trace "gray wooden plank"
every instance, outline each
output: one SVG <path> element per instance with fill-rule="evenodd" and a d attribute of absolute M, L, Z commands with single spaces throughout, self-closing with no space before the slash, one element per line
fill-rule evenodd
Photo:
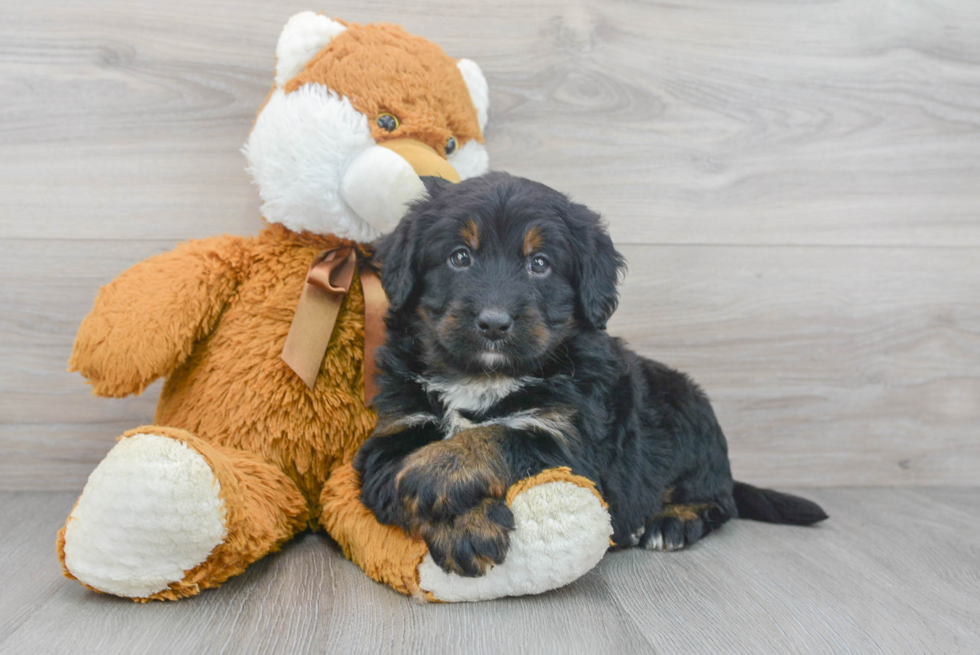
<path fill-rule="evenodd" d="M 980 584 L 977 488 L 806 490 L 829 511 L 832 519 L 812 529 L 735 521 L 687 551 L 665 554 L 633 550 L 608 554 L 594 571 L 567 588 L 539 596 L 462 605 L 421 605 L 370 581 L 322 536 L 307 535 L 220 588 L 182 602 L 141 605 L 92 593 L 61 577 L 53 552 L 54 533 L 75 500 L 72 493 L 0 493 L 0 554 L 6 570 L 5 594 L 0 595 L 0 650 L 6 653 L 155 652 L 164 647 L 175 652 L 295 653 L 330 652 L 373 653 L 517 652 L 550 653 L 717 653 L 965 653 L 980 650 Z"/>
<path fill-rule="evenodd" d="M 489 78 L 493 113 L 488 139 L 493 165 L 575 192 L 578 199 L 606 208 L 616 238 L 625 243 L 827 244 L 979 246 L 977 160 L 980 153 L 980 5 L 952 0 L 869 2 L 730 3 L 708 0 L 650 4 L 592 0 L 567 3 L 505 0 L 489 11 L 479 3 L 371 4 L 346 0 L 327 7 L 333 15 L 359 21 L 394 20 L 438 42 L 452 55 L 476 58 Z M 99 0 L 83 4 L 41 0 L 9 6 L 0 25 L 0 91 L 7 100 L 0 109 L 0 237 L 42 238 L 54 234 L 79 238 L 178 238 L 252 230 L 257 220 L 256 203 L 238 152 L 270 83 L 275 39 L 285 18 L 309 3 L 226 2 L 199 3 L 183 0 L 162 4 Z"/>
<path fill-rule="evenodd" d="M 894 653 L 973 652 L 978 646 L 976 627 L 980 618 L 980 594 L 972 581 L 977 575 L 976 545 L 980 535 L 974 516 L 964 508 L 976 502 L 940 503 L 919 491 L 892 489 L 857 489 L 849 490 L 808 490 L 804 493 L 821 502 L 833 518 L 814 530 L 782 528 L 747 521 L 736 523 L 736 537 L 723 528 L 717 539 L 709 538 L 679 561 L 642 558 L 646 553 L 625 553 L 619 560 L 607 559 L 618 567 L 609 584 L 621 594 L 617 598 L 655 644 L 669 650 L 690 648 L 685 635 L 705 636 L 708 652 L 819 652 Z M 665 582 L 658 585 L 630 584 L 642 574 Z M 666 612 L 646 612 L 649 607 L 672 608 Z"/>
<path fill-rule="evenodd" d="M 623 337 L 639 352 L 689 372 L 709 393 L 728 437 L 735 474 L 746 479 L 789 485 L 979 484 L 980 461 L 980 307 L 975 300 L 980 289 L 980 256 L 967 250 L 758 247 L 624 247 L 631 267 L 623 285 L 621 307 L 610 323 L 609 332 Z"/>
<path fill-rule="evenodd" d="M 0 549 L 17 577 L 0 608 L 0 650 L 6 653 L 26 652 L 41 647 L 46 652 L 154 652 L 164 645 L 175 652 L 292 653 L 334 652 L 391 653 L 497 652 L 506 643 L 538 644 L 546 650 L 555 638 L 570 639 L 571 653 L 596 653 L 612 647 L 623 653 L 652 652 L 642 647 L 646 640 L 628 620 L 624 623 L 603 586 L 587 585 L 589 591 L 563 590 L 552 596 L 570 600 L 540 603 L 538 599 L 507 599 L 496 605 L 420 605 L 369 580 L 321 535 L 305 535 L 281 552 L 262 561 L 215 593 L 208 593 L 188 602 L 142 605 L 90 592 L 75 583 L 61 578 L 53 552 L 53 534 L 74 502 L 73 494 L 0 494 L 0 523 L 5 533 L 20 532 L 17 541 L 5 540 Z M 23 557 L 29 550 L 38 561 Z"/>
<path fill-rule="evenodd" d="M 621 306 L 608 328 L 640 352 L 691 373 L 710 394 L 731 443 L 730 451 L 736 475 L 758 483 L 806 485 L 980 484 L 976 471 L 980 468 L 980 308 L 973 299 L 980 288 L 980 268 L 972 251 L 962 249 L 700 246 L 624 246 L 630 269 L 623 284 Z M 24 241 L 0 258 L 0 376 L 0 489 L 77 489 L 123 430 L 151 421 L 159 383 L 139 398 L 109 400 L 93 397 L 81 376 L 64 371 L 74 335 L 98 288 L 133 263 L 173 245 L 168 241 Z"/>

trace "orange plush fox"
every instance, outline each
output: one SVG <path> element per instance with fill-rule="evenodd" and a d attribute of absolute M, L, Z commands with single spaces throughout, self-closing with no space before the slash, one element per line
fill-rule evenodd
<path fill-rule="evenodd" d="M 308 386 L 281 358 L 312 261 L 323 251 L 346 247 L 362 263 L 369 259 L 364 243 L 391 229 L 408 204 L 425 192 L 420 176 L 436 175 L 457 181 L 486 171 L 488 163 L 482 137 L 487 117 L 487 86 L 479 67 L 469 60 L 454 60 L 434 44 L 388 24 L 356 25 L 304 11 L 288 21 L 278 41 L 275 85 L 260 111 L 244 151 L 261 196 L 266 228 L 254 238 L 225 236 L 190 242 L 136 265 L 103 288 L 79 330 L 69 365 L 88 379 L 99 396 L 116 397 L 139 393 L 158 377 L 167 377 L 153 424 L 127 431 L 94 471 L 58 537 L 57 549 L 66 575 L 95 590 L 140 600 L 181 598 L 218 585 L 306 529 L 326 529 L 372 578 L 428 600 L 472 600 L 544 591 L 570 582 L 589 570 L 605 552 L 611 532 L 608 515 L 591 482 L 557 469 L 517 484 L 508 494 L 517 523 L 507 561 L 480 579 L 459 578 L 435 567 L 423 543 L 377 521 L 359 501 L 359 480 L 348 462 L 374 427 L 376 416 L 364 403 L 364 292 L 355 271 L 324 355 Z"/>

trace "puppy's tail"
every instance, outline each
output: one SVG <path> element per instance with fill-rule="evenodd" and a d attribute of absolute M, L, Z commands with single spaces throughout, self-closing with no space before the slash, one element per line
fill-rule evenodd
<path fill-rule="evenodd" d="M 809 525 L 825 520 L 829 517 L 820 506 L 809 500 L 796 496 L 767 489 L 758 488 L 748 484 L 735 481 L 733 495 L 740 518 L 780 524 Z"/>

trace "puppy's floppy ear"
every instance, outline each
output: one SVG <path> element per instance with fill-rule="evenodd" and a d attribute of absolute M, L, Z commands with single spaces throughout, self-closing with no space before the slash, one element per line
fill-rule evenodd
<path fill-rule="evenodd" d="M 577 252 L 578 298 L 581 315 L 589 325 L 597 329 L 605 329 L 606 324 L 618 305 L 617 285 L 621 274 L 625 272 L 626 264 L 622 255 L 616 250 L 608 233 L 597 213 L 580 204 L 569 202 L 568 222 L 574 236 L 574 247 Z"/>
<path fill-rule="evenodd" d="M 453 184 L 444 178 L 424 175 L 421 179 L 426 188 L 427 194 L 411 205 L 409 210 L 396 227 L 394 231 L 374 241 L 376 259 L 381 262 L 381 281 L 389 301 L 389 307 L 392 312 L 398 312 L 404 308 L 413 295 L 421 272 L 418 263 L 421 225 L 426 221 L 420 219 L 436 197 Z"/>
<path fill-rule="evenodd" d="M 441 177 L 435 176 L 422 176 L 421 179 L 427 191 L 427 198 L 431 200 L 440 195 L 442 191 L 451 186 L 453 183 Z"/>
<path fill-rule="evenodd" d="M 394 231 L 374 241 L 376 259 L 381 262 L 381 279 L 383 288 L 388 298 L 390 311 L 397 312 L 403 308 L 413 293 L 417 281 L 418 271 L 414 260 L 416 251 L 415 239 L 416 212 L 410 210 L 397 226 Z"/>

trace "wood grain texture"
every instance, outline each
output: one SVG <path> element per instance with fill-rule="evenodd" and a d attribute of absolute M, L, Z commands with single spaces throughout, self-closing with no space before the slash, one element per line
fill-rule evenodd
<path fill-rule="evenodd" d="M 143 605 L 96 594 L 61 576 L 53 551 L 54 535 L 75 500 L 71 493 L 0 493 L 0 556 L 5 563 L 4 593 L 0 595 L 0 651 L 11 654 L 116 652 L 285 653 L 580 653 L 971 653 L 980 650 L 980 570 L 977 566 L 980 532 L 980 490 L 973 488 L 934 489 L 843 489 L 806 492 L 828 510 L 832 519 L 813 529 L 735 521 L 687 551 L 666 554 L 633 550 L 608 554 L 593 572 L 567 587 L 544 595 L 472 604 L 421 605 L 369 580 L 324 537 L 308 534 L 219 588 L 187 601 Z"/>
<path fill-rule="evenodd" d="M 503 2 L 494 4 L 425 1 L 410 5 L 333 2 L 330 13 L 359 21 L 395 20 L 441 44 L 450 54 L 478 59 L 490 82 L 493 116 L 488 140 L 494 165 L 566 189 L 611 214 L 616 238 L 625 242 L 941 245 L 979 246 L 976 209 L 980 195 L 976 165 L 980 141 L 980 5 L 960 0 L 794 2 L 693 0 L 665 5 L 628 2 Z M 270 83 L 275 39 L 284 20 L 308 2 L 130 3 L 102 0 L 82 4 L 42 0 L 7 7 L 2 25 L 0 137 L 0 189 L 10 211 L 0 225 L 0 236 L 38 238 L 51 232 L 82 238 L 180 238 L 255 227 L 254 200 L 238 151 Z"/>
<path fill-rule="evenodd" d="M 640 352 L 690 373 L 710 395 L 727 438 L 736 478 L 786 485 L 963 484 L 980 484 L 980 306 L 971 290 L 980 291 L 980 268 L 976 252 L 958 249 L 647 246 L 623 247 L 631 267 L 622 289 L 623 304 L 608 328 Z"/>
<path fill-rule="evenodd" d="M 555 185 L 601 211 L 632 266 L 611 329 L 644 353 L 688 371 L 709 390 L 728 433 L 736 475 L 764 484 L 980 484 L 980 124 L 980 4 L 959 0 L 749 1 L 695 0 L 654 4 L 615 1 L 478 3 L 423 0 L 411 4 L 331 2 L 328 13 L 359 22 L 391 20 L 481 64 L 491 87 L 489 146 L 493 166 Z M 151 2 L 38 0 L 0 5 L 0 336 L 0 489 L 78 489 L 120 432 L 152 418 L 156 386 L 142 398 L 113 401 L 92 398 L 80 378 L 63 372 L 74 331 L 98 289 L 126 267 L 185 238 L 260 230 L 257 196 L 238 153 L 271 82 L 275 41 L 284 21 L 309 2 Z"/>

